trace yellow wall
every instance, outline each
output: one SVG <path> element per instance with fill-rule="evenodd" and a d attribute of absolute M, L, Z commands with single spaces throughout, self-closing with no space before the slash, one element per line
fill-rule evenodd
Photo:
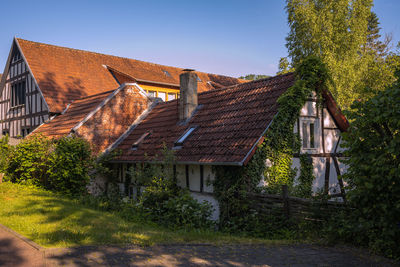
<path fill-rule="evenodd" d="M 155 92 L 155 96 L 158 97 L 159 97 L 159 93 L 164 93 L 166 94 L 166 98 L 165 101 L 168 101 L 172 99 L 168 99 L 168 94 L 172 94 L 171 93 L 175 95 L 175 99 L 178 98 L 179 94 L 179 89 L 175 89 L 171 87 L 168 87 L 160 85 L 156 85 L 140 84 L 140 85 L 147 93 L 151 92 Z"/>

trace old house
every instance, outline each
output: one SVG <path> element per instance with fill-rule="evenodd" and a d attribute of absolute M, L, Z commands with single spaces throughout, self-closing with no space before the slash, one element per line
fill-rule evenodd
<path fill-rule="evenodd" d="M 217 178 L 213 172 L 212 166 L 218 165 L 235 166 L 242 166 L 246 165 L 254 153 L 278 110 L 277 99 L 296 81 L 293 73 L 241 84 L 197 94 L 196 85 L 196 74 L 188 70 L 181 75 L 181 99 L 158 104 L 141 121 L 133 125 L 114 146 L 123 152 L 115 162 L 119 164 L 121 186 L 125 184 L 127 179 L 126 170 L 135 163 L 145 162 L 159 154 L 163 144 L 175 151 L 177 162 L 175 169 L 179 185 L 188 188 L 194 197 L 200 200 L 208 200 L 218 206 L 212 195 L 213 189 L 209 182 Z M 323 104 L 320 108 L 315 97 L 310 97 L 302 109 L 301 114 L 294 126 L 294 131 L 299 133 L 302 140 L 301 153 L 308 153 L 312 158 L 314 179 L 313 188 L 314 192 L 321 190 L 331 195 L 341 196 L 343 188 L 336 177 L 346 168 L 339 160 L 342 151 L 340 133 L 348 129 L 348 122 L 337 106 L 332 96 L 327 92 L 323 93 Z M 293 162 L 294 167 L 299 167 L 299 158 L 295 155 Z M 135 195 L 137 189 L 132 187 L 128 192 Z"/>
<path fill-rule="evenodd" d="M 0 108 L 2 133 L 13 136 L 24 135 L 33 132 L 56 138 L 60 136 L 75 135 L 82 137 L 92 143 L 96 153 L 102 153 L 117 149 L 123 153 L 113 161 L 119 173 L 119 184 L 122 192 L 126 192 L 131 197 L 135 197 L 137 190 L 127 179 L 127 170 L 136 164 L 145 162 L 159 154 L 164 144 L 175 152 L 177 162 L 174 168 L 180 186 L 188 188 L 195 198 L 208 200 L 214 204 L 217 210 L 214 216 L 218 216 L 218 204 L 214 198 L 212 185 L 208 182 L 216 179 L 212 166 L 220 165 L 233 166 L 245 166 L 252 157 L 278 110 L 277 99 L 296 82 L 293 73 L 245 83 L 234 78 L 163 66 L 145 62 L 32 42 L 15 38 L 0 86 L 2 90 Z M 342 151 L 340 133 L 347 130 L 348 123 L 329 92 L 323 92 L 323 106 L 317 105 L 317 99 L 312 96 L 307 100 L 293 129 L 302 139 L 301 153 L 308 153 L 312 159 L 314 176 L 313 191 L 324 190 L 327 194 L 340 196 L 344 189 L 337 178 L 346 168 L 340 161 Z M 299 166 L 299 155 L 294 155 L 293 166 Z M 97 187 L 95 182 L 90 189 Z"/>

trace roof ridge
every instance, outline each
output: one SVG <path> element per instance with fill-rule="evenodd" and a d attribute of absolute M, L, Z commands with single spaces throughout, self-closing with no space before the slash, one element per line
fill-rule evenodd
<path fill-rule="evenodd" d="M 208 91 L 206 91 L 199 93 L 199 95 L 202 94 L 212 93 L 228 89 L 232 89 L 235 87 L 256 83 L 263 82 L 277 78 L 278 78 L 291 75 L 295 73 L 293 72 L 289 72 L 284 74 L 279 74 L 274 76 L 261 79 L 249 81 L 249 82 L 239 84 L 235 84 L 230 86 L 220 88 L 216 88 Z"/>
<path fill-rule="evenodd" d="M 116 90 L 117 89 L 114 89 L 106 91 L 99 93 L 95 94 L 86 96 L 85 97 L 79 98 L 73 101 L 75 101 L 83 100 L 93 97 L 98 96 L 104 94 L 108 94 Z"/>
<path fill-rule="evenodd" d="M 159 64 L 137 59 L 120 56 L 117 56 L 103 53 L 90 51 L 81 49 L 66 47 L 67 46 L 62 46 L 40 42 L 33 41 L 15 37 L 15 39 L 19 41 L 20 40 L 37 44 L 42 45 L 50 46 L 56 48 L 82 52 L 99 55 L 106 56 L 114 57 L 124 59 L 132 60 L 144 63 L 151 64 L 157 66 L 171 68 L 180 69 L 182 70 L 186 68 L 180 67 L 176 67 L 168 65 Z M 214 75 L 222 77 L 233 78 L 239 80 L 243 80 L 238 78 L 230 76 L 211 73 L 199 71 L 194 71 L 196 72 L 210 75 Z"/>

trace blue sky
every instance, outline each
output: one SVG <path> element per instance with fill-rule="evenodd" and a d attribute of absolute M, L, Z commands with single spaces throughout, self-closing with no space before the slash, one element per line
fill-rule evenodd
<path fill-rule="evenodd" d="M 138 59 L 161 64 L 195 69 L 201 71 L 236 76 L 252 73 L 272 75 L 276 73 L 279 58 L 287 55 L 285 41 L 288 30 L 286 14 L 284 10 L 285 1 L 273 0 L 225 0 L 205 0 L 199 1 L 179 0 L 103 1 L 70 0 L 66 1 L 21 1 L 2 1 L 0 20 L 0 72 L 3 72 L 13 36 L 35 41 Z M 400 21 L 398 17 L 400 10 L 400 0 L 375 0 L 374 11 L 378 14 L 383 32 L 392 33 L 396 44 L 400 39 Z"/>

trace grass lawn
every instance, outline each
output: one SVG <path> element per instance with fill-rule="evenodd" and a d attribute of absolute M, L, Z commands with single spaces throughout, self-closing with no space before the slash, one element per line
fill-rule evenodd
<path fill-rule="evenodd" d="M 149 222 L 137 221 L 128 221 L 113 213 L 96 210 L 83 205 L 73 200 L 45 190 L 9 183 L 1 183 L 0 188 L 0 223 L 27 237 L 44 247 L 68 247 L 80 245 L 119 244 L 129 244 L 144 245 L 176 243 L 210 243 L 214 244 L 233 243 L 246 243 L 283 244 L 291 241 L 276 241 L 239 237 L 212 231 L 200 230 L 185 231 L 185 230 L 174 231 Z"/>

